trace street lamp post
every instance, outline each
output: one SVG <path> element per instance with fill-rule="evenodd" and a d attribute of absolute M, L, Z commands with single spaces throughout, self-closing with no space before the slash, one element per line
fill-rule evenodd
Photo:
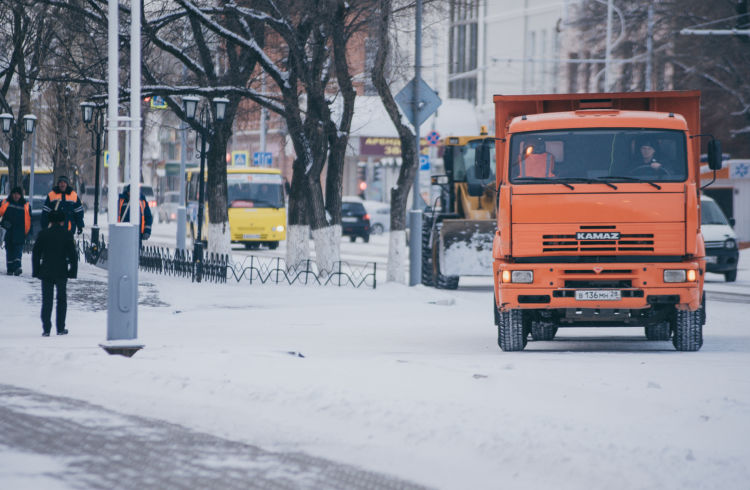
<path fill-rule="evenodd" d="M 87 131 L 92 134 L 92 148 L 95 152 L 95 184 L 94 207 L 94 221 L 91 232 L 91 252 L 95 254 L 99 249 L 99 231 L 98 222 L 100 191 L 100 160 L 102 148 L 102 136 L 105 129 L 104 124 L 104 113 L 106 106 L 102 105 L 98 105 L 93 102 L 82 102 L 80 105 L 82 113 L 82 118 Z"/>
<path fill-rule="evenodd" d="M 28 136 L 32 135 L 35 129 L 37 117 L 31 114 L 24 115 L 21 121 L 15 121 L 13 115 L 9 113 L 4 113 L 0 115 L 0 127 L 8 140 L 12 142 L 20 140 L 21 147 L 19 153 L 19 157 L 21 161 L 20 167 L 22 168 L 23 156 L 23 142 Z M 30 175 L 29 190 L 29 202 L 30 208 L 33 207 L 33 194 L 34 190 L 33 186 L 34 182 L 33 177 L 34 175 L 33 160 L 32 158 L 32 166 Z M 11 182 L 11 187 L 17 184 Z"/>
<path fill-rule="evenodd" d="M 205 219 L 204 214 L 205 192 L 205 169 L 207 140 L 216 132 L 213 125 L 224 120 L 227 106 L 230 100 L 223 98 L 212 98 L 213 111 L 209 110 L 204 103 L 196 119 L 196 114 L 200 98 L 196 96 L 184 96 L 183 101 L 183 109 L 186 117 L 200 137 L 200 168 L 198 180 L 199 198 L 197 221 L 197 233 L 194 243 L 193 255 L 194 271 L 193 279 L 197 282 L 201 282 L 203 265 L 204 243 L 202 237 L 202 226 Z"/>

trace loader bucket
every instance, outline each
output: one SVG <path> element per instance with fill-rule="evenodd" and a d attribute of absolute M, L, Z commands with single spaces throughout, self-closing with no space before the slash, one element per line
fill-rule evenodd
<path fill-rule="evenodd" d="M 439 244 L 438 248 L 440 273 L 447 276 L 492 276 L 492 249 L 496 226 L 495 220 L 472 220 L 458 219 L 452 220 L 448 219 L 442 221 L 439 236 Z"/>

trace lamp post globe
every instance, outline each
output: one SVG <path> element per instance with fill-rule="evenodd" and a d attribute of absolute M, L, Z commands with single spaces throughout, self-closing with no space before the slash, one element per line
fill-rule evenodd
<path fill-rule="evenodd" d="M 4 114 L 0 114 L 0 123 L 2 127 L 2 131 L 7 134 L 10 130 L 11 124 L 13 120 L 13 118 L 12 114 L 6 113 L 2 113 Z"/>
<path fill-rule="evenodd" d="M 37 117 L 31 114 L 28 114 L 23 117 L 24 128 L 25 134 L 32 134 L 35 128 Z"/>
<path fill-rule="evenodd" d="M 230 101 L 226 98 L 222 97 L 213 98 L 213 103 L 216 117 L 216 121 L 224 121 L 226 113 L 226 109 Z"/>
<path fill-rule="evenodd" d="M 200 99 L 196 96 L 184 96 L 182 100 L 183 104 L 183 109 L 188 120 L 194 120 L 198 103 Z"/>
<path fill-rule="evenodd" d="M 85 124 L 91 124 L 93 117 L 93 112 L 96 106 L 93 102 L 82 102 L 80 104 L 82 115 L 82 119 Z"/>

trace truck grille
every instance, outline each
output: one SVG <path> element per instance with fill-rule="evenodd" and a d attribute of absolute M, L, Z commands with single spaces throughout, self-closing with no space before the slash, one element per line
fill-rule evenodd
<path fill-rule="evenodd" d="M 726 242 L 722 241 L 706 241 L 705 244 L 705 248 L 724 248 L 725 244 L 724 243 Z"/>
<path fill-rule="evenodd" d="M 644 234 L 621 234 L 619 240 L 576 240 L 576 234 L 565 234 L 543 235 L 543 252 L 619 252 L 642 251 L 654 251 L 654 235 L 646 233 Z M 586 227 L 588 230 L 592 227 Z"/>

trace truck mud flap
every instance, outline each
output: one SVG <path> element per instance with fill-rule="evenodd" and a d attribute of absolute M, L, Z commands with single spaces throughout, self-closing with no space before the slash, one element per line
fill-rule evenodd
<path fill-rule="evenodd" d="M 492 249 L 496 226 L 495 220 L 448 220 L 442 221 L 439 233 L 439 245 L 438 250 L 439 256 L 440 272 L 445 275 L 452 276 L 492 276 Z"/>

